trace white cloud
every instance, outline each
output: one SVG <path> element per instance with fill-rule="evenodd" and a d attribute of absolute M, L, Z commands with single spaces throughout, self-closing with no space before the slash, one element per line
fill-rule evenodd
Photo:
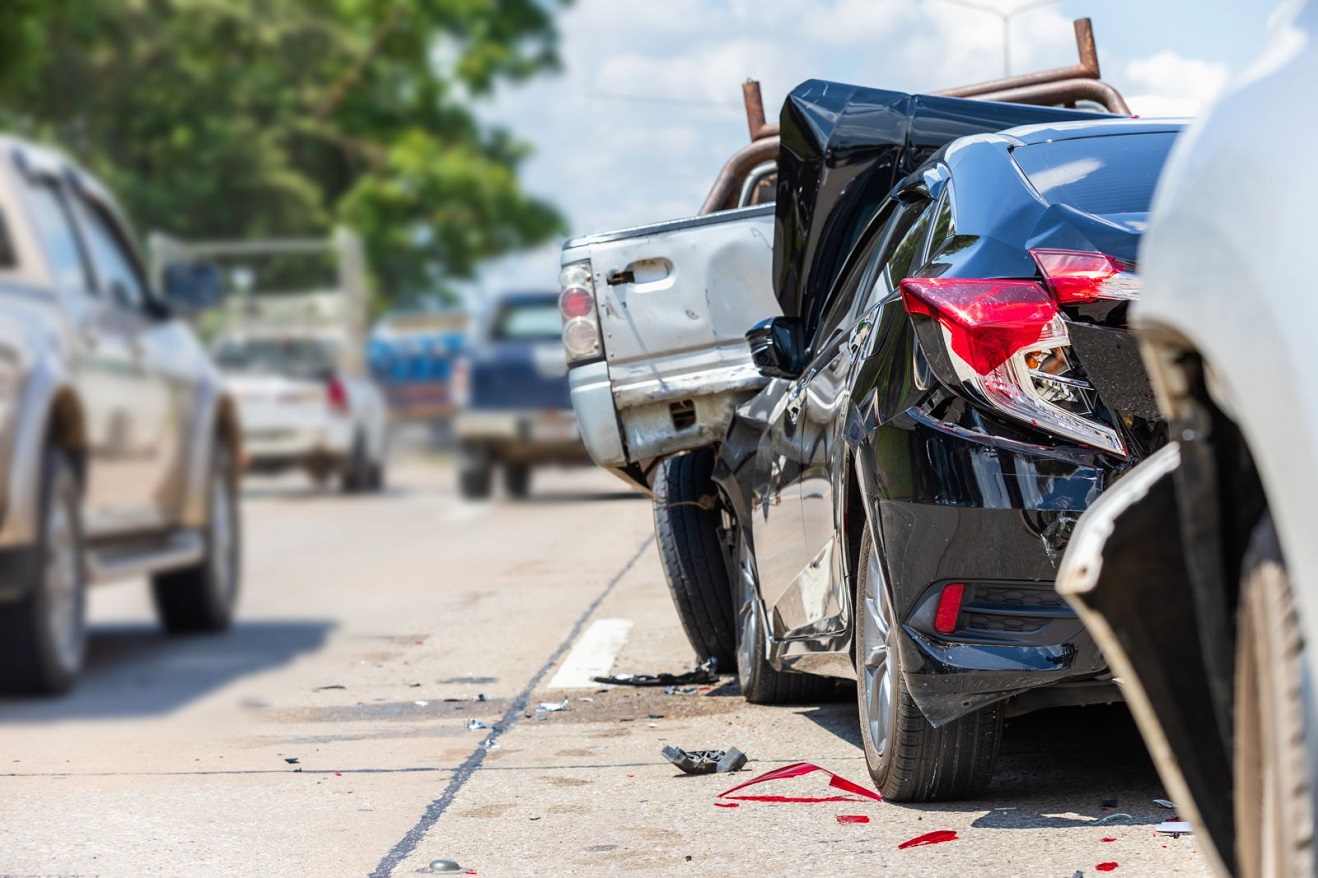
<path fill-rule="evenodd" d="M 1129 61 L 1123 68 L 1123 83 L 1133 113 L 1148 116 L 1191 116 L 1199 114 L 1225 85 L 1229 72 L 1226 65 L 1182 56 L 1172 50 L 1162 50 L 1149 57 Z"/>

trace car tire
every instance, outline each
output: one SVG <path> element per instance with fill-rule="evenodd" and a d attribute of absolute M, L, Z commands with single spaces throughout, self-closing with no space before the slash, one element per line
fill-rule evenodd
<path fill-rule="evenodd" d="M 857 693 L 862 743 L 868 769 L 876 789 L 890 802 L 954 801 L 976 797 L 984 792 L 992 777 L 1003 731 L 1003 711 L 999 703 L 985 707 L 936 728 L 929 723 L 909 692 L 901 668 L 901 650 L 896 648 L 897 628 L 890 624 L 891 612 L 879 559 L 867 528 L 862 537 L 858 563 L 854 637 L 857 671 Z"/>
<path fill-rule="evenodd" d="M 837 688 L 836 680 L 809 674 L 777 670 L 769 663 L 764 614 L 755 584 L 757 575 L 752 552 L 743 535 L 738 532 L 735 547 L 736 569 L 734 573 L 737 590 L 736 642 L 737 646 L 736 668 L 743 697 L 750 703 L 766 705 L 815 704 L 832 700 Z"/>
<path fill-rule="evenodd" d="M 376 461 L 371 464 L 368 473 L 367 489 L 372 492 L 382 492 L 385 488 L 387 483 L 386 478 L 386 468 L 383 461 Z"/>
<path fill-rule="evenodd" d="M 23 565 L 22 574 L 27 580 L 24 597 L 17 603 L 0 608 L 0 691 L 9 694 L 56 694 L 69 690 L 81 669 L 86 649 L 86 573 L 79 484 L 73 465 L 62 451 L 48 448 L 43 465 L 38 511 L 40 517 L 35 545 L 29 562 Z"/>
<path fill-rule="evenodd" d="M 492 489 L 493 464 L 490 454 L 486 450 L 470 447 L 465 447 L 460 450 L 459 473 L 459 490 L 461 497 L 467 500 L 479 500 L 489 498 Z"/>
<path fill-rule="evenodd" d="M 1314 819 L 1311 794 L 1312 776 L 1305 731 L 1305 646 L 1292 587 L 1270 516 L 1265 516 L 1255 528 L 1242 566 L 1236 659 L 1235 764 L 1237 855 L 1241 878 L 1311 876 L 1314 863 Z"/>
<path fill-rule="evenodd" d="M 181 569 L 157 573 L 152 578 L 152 591 L 157 615 L 164 629 L 170 633 L 194 633 L 217 632 L 227 629 L 232 622 L 240 584 L 241 542 L 241 523 L 236 494 L 237 480 L 229 450 L 217 442 L 208 476 L 207 495 L 208 518 L 203 533 L 204 555 L 197 564 Z"/>
<path fill-rule="evenodd" d="M 660 559 L 678 616 L 690 644 L 700 661 L 713 656 L 721 669 L 730 670 L 735 666 L 736 654 L 735 618 L 732 600 L 732 589 L 724 553 L 720 511 L 717 505 L 717 490 L 711 479 L 715 457 L 712 449 L 702 448 L 665 458 L 657 466 L 654 479 L 654 523 Z"/>
<path fill-rule="evenodd" d="M 520 500 L 525 499 L 529 496 L 530 491 L 532 471 L 529 465 L 521 463 L 510 463 L 503 466 L 503 481 L 505 490 L 510 497 Z"/>
<path fill-rule="evenodd" d="M 354 439 L 352 449 L 340 477 L 340 486 L 343 493 L 359 493 L 370 488 L 370 462 L 368 456 L 364 437 L 359 434 Z"/>

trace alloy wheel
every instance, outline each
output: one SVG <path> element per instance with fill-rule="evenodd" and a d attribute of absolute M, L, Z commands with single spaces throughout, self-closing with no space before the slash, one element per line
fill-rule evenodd
<path fill-rule="evenodd" d="M 894 686 L 894 669 L 889 657 L 889 622 L 877 553 L 871 549 L 867 560 L 865 589 L 859 610 L 863 615 L 861 622 L 862 695 L 865 705 L 865 719 L 870 741 L 876 753 L 881 756 L 886 748 Z"/>
<path fill-rule="evenodd" d="M 80 667 L 85 647 L 83 606 L 85 598 L 80 567 L 81 563 L 79 535 L 70 498 L 71 486 L 61 481 L 52 495 L 47 512 L 44 567 L 43 573 L 51 638 L 60 665 L 69 671 Z"/>

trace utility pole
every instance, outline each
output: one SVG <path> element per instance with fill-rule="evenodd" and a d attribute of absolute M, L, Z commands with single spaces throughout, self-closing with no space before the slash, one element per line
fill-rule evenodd
<path fill-rule="evenodd" d="M 1011 10 L 1005 12 L 997 7 L 969 0 L 939 0 L 946 3 L 976 10 L 997 16 L 1001 20 L 1003 33 L 1003 77 L 1010 77 L 1010 33 L 1009 28 L 1010 20 L 1021 13 L 1045 6 L 1059 3 L 1063 0 L 1036 0 L 1022 4 Z"/>

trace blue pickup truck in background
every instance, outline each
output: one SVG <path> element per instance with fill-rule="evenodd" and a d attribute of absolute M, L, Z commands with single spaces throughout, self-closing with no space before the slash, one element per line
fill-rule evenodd
<path fill-rule="evenodd" d="M 497 297 L 484 308 L 471 325 L 465 352 L 454 364 L 453 389 L 458 411 L 454 424 L 459 454 L 459 485 L 462 496 L 471 500 L 490 496 L 495 468 L 502 470 L 504 488 L 510 497 L 523 498 L 529 494 L 533 466 L 549 464 L 584 464 L 591 463 L 580 437 L 571 403 L 565 356 L 560 338 L 562 322 L 556 293 L 511 293 Z"/>

